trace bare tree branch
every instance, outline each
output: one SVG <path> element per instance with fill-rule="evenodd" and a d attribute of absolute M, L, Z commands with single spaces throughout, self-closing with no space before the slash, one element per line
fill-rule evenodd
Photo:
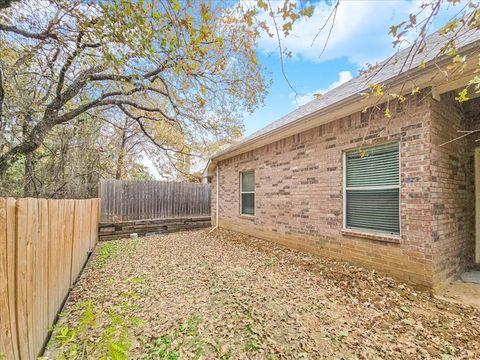
<path fill-rule="evenodd" d="M 3 127 L 3 121 L 2 117 L 3 113 L 3 107 L 5 95 L 3 84 L 3 75 L 1 67 L 0 70 L 0 131 Z"/>
<path fill-rule="evenodd" d="M 5 9 L 11 6 L 13 2 L 19 1 L 17 0 L 0 0 L 0 9 Z"/>
<path fill-rule="evenodd" d="M 28 38 L 40 40 L 45 40 L 50 38 L 51 39 L 58 40 L 58 38 L 57 34 L 47 31 L 39 33 L 33 33 L 16 27 L 11 25 L 8 25 L 0 23 L 0 31 L 11 32 L 22 36 Z"/>
<path fill-rule="evenodd" d="M 329 32 L 320 55 L 318 56 L 320 57 L 322 56 L 326 48 L 328 43 L 335 23 L 338 7 L 340 3 L 340 0 L 337 0 L 336 4 L 330 12 L 329 15 L 322 26 L 314 37 L 312 41 L 311 45 L 312 47 L 317 38 L 321 33 L 324 29 L 328 23 L 331 17 L 333 16 L 332 24 L 329 30 Z"/>
<path fill-rule="evenodd" d="M 280 37 L 280 35 L 277 23 L 275 16 L 270 0 L 268 0 L 268 4 L 271 15 L 272 20 L 274 24 L 274 27 L 276 35 L 279 53 L 281 69 L 282 74 L 287 84 L 292 91 L 296 94 L 298 94 L 298 93 L 289 80 L 286 74 L 286 73 L 283 56 L 283 52 L 282 45 Z"/>
<path fill-rule="evenodd" d="M 59 73 L 59 78 L 57 84 L 56 93 L 57 99 L 61 99 L 61 92 L 63 88 L 66 73 L 72 64 L 74 60 L 79 54 L 81 51 L 81 45 L 82 37 L 84 36 L 84 32 L 80 31 L 77 37 L 75 50 L 69 55 L 68 56 L 66 60 Z"/>

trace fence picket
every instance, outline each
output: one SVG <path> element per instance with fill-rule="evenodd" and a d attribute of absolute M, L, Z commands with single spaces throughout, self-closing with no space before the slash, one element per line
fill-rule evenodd
<path fill-rule="evenodd" d="M 206 216 L 210 216 L 210 205 L 211 199 L 210 188 L 210 184 L 188 183 L 160 181 L 132 181 L 102 180 L 100 184 L 101 204 L 101 222 L 119 222 L 131 220 L 137 220 L 184 217 Z"/>
<path fill-rule="evenodd" d="M 0 336 L 0 353 L 14 353 L 14 337 L 11 332 L 12 330 L 10 326 L 11 321 L 10 316 L 11 316 L 9 296 L 9 292 L 10 290 L 8 284 L 8 257 L 7 220 L 7 199 L 0 199 L 0 277 L 0 328 L 1 334 L 5 334 L 4 336 Z"/>
<path fill-rule="evenodd" d="M 78 275 L 90 251 L 96 243 L 100 206 L 99 199 L 78 200 L 76 209 L 74 200 L 52 200 L 28 198 L 26 199 L 0 198 L 0 352 L 8 359 L 33 359 L 39 356 L 55 316 L 70 288 L 72 282 Z M 78 227 L 74 232 L 74 225 Z"/>

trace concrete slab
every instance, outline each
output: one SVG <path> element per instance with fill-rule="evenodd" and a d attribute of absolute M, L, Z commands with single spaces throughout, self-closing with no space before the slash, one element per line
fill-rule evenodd
<path fill-rule="evenodd" d="M 463 282 L 467 283 L 471 283 L 480 284 L 480 271 L 472 270 L 473 271 L 468 271 L 463 273 L 460 277 Z"/>

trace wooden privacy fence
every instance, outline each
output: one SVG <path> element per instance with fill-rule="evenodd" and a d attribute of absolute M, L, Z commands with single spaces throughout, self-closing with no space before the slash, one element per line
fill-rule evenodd
<path fill-rule="evenodd" d="M 53 200 L 26 198 L 16 200 L 12 198 L 0 198 L 0 354 L 8 359 L 34 359 L 39 355 L 48 336 L 49 328 L 53 323 L 73 283 L 81 271 L 90 253 L 97 241 L 97 231 L 99 216 L 99 199 L 75 200 Z"/>
<path fill-rule="evenodd" d="M 100 182 L 101 212 L 101 222 L 118 222 L 134 220 L 189 217 L 210 216 L 210 211 L 211 193 L 210 184 L 196 183 L 169 182 L 165 181 L 136 181 L 104 180 Z"/>

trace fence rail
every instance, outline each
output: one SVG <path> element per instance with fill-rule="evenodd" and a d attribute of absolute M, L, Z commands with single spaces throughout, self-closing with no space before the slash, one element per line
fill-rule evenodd
<path fill-rule="evenodd" d="M 12 198 L 0 198 L 0 358 L 13 359 L 34 359 L 39 356 L 51 326 L 73 283 L 78 276 L 97 241 L 97 231 L 99 216 L 99 199 L 75 200 L 53 200 L 26 198 L 16 200 Z"/>
<path fill-rule="evenodd" d="M 210 216 L 210 210 L 211 192 L 209 184 L 189 183 L 158 181 L 137 181 L 103 180 L 100 184 L 101 210 L 101 222 L 118 222 L 136 220 L 205 216 Z"/>

